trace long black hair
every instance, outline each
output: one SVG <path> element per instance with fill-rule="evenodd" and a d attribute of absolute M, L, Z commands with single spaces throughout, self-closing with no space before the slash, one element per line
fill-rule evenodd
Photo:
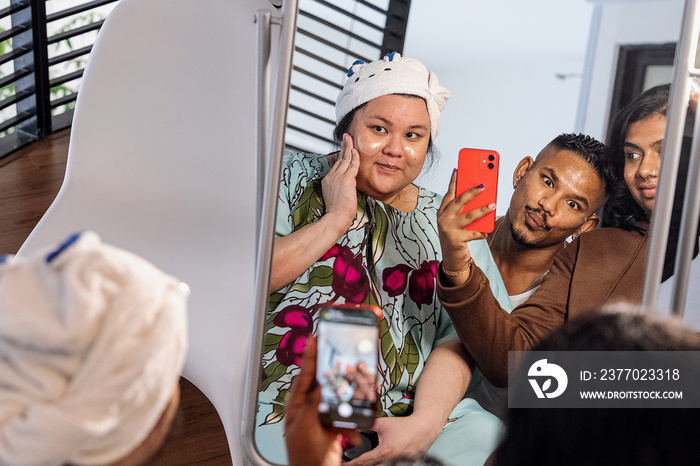
<path fill-rule="evenodd" d="M 629 129 L 632 124 L 657 114 L 663 116 L 667 114 L 670 89 L 670 83 L 654 87 L 646 91 L 622 109 L 616 116 L 608 133 L 606 145 L 606 163 L 608 200 L 603 211 L 602 226 L 621 228 L 627 230 L 636 230 L 635 223 L 647 219 L 646 213 L 637 203 L 632 196 L 624 180 L 624 145 Z"/>

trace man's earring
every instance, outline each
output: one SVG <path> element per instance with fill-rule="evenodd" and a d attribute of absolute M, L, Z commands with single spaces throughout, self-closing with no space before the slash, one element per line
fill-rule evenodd
<path fill-rule="evenodd" d="M 517 177 L 514 182 L 513 184 L 513 188 L 515 189 L 520 180 L 520 177 Z"/>

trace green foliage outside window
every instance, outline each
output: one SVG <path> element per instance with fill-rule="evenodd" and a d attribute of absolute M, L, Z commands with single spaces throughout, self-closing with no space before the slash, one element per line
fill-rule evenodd
<path fill-rule="evenodd" d="M 57 30 L 56 34 L 67 32 L 76 28 L 85 26 L 104 19 L 106 15 L 92 11 L 83 15 L 77 16 L 72 19 Z M 59 98 L 76 93 L 78 90 L 78 82 L 77 81 L 62 84 L 55 86 L 50 89 L 50 97 L 52 101 Z M 87 56 L 81 56 L 68 61 L 63 64 L 62 74 L 84 69 L 87 61 Z M 55 44 L 54 49 L 56 53 L 75 50 L 75 38 L 72 39 L 68 38 Z M 0 88 L 0 100 L 7 99 L 15 95 L 16 90 L 14 81 Z M 11 52 L 13 48 L 12 37 L 0 42 L 0 55 Z M 53 115 L 73 110 L 75 106 L 75 100 L 52 110 Z M 0 115 L 0 120 L 5 120 L 13 117 L 5 110 Z M 0 138 L 4 137 L 14 132 L 14 127 L 0 133 Z M 7 76 L 6 72 L 0 69 L 0 78 Z M 5 32 L 6 29 L 0 28 L 0 33 Z M 100 31 L 96 29 L 95 34 Z"/>

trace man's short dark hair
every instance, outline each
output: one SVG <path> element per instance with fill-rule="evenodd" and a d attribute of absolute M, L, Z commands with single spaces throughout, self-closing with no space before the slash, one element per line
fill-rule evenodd
<path fill-rule="evenodd" d="M 591 167 L 595 169 L 603 181 L 606 181 L 604 166 L 605 146 L 603 143 L 588 135 L 583 134 L 565 133 L 558 136 L 550 142 L 548 146 L 554 147 L 560 150 L 566 150 L 574 153 L 587 162 Z"/>

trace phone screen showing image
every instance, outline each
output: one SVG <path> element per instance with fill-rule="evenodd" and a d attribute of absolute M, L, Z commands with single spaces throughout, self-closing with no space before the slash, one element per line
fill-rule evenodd
<path fill-rule="evenodd" d="M 318 409 L 321 421 L 324 425 L 349 428 L 370 428 L 374 421 L 377 396 L 378 325 L 376 312 L 361 308 L 330 307 L 322 309 L 318 329 L 317 379 L 321 387 L 322 399 Z"/>

